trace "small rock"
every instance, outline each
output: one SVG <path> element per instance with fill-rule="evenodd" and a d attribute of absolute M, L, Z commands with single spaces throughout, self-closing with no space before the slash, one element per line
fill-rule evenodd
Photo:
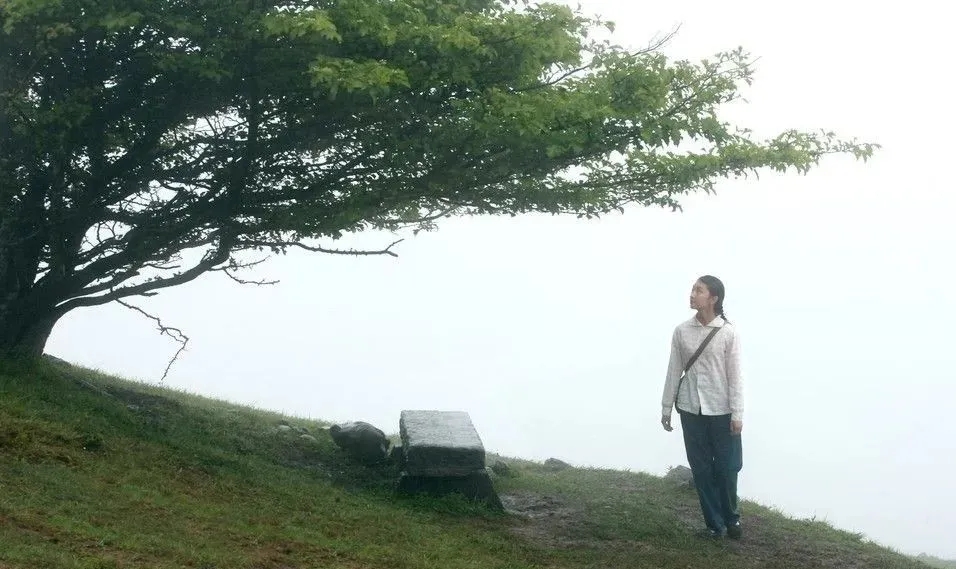
<path fill-rule="evenodd" d="M 307 428 L 300 426 L 296 426 L 294 427 L 293 427 L 295 431 L 301 434 L 306 435 L 310 434 L 309 430 Z"/>
<path fill-rule="evenodd" d="M 693 486 L 693 475 L 691 469 L 682 465 L 677 466 L 669 469 L 664 478 L 675 482 L 683 486 Z"/>
<path fill-rule="evenodd" d="M 498 459 L 490 468 L 497 475 L 503 477 L 514 477 L 514 472 L 508 464 Z"/>
<path fill-rule="evenodd" d="M 292 429 L 293 428 L 288 425 L 284 424 L 280 424 L 276 429 L 280 432 L 288 432 L 292 430 Z"/>
<path fill-rule="evenodd" d="M 551 470 L 556 471 L 564 470 L 572 467 L 571 465 L 565 462 L 555 458 L 548 458 L 544 463 L 545 466 Z"/>
<path fill-rule="evenodd" d="M 314 442 L 318 442 L 316 438 L 313 436 L 309 434 L 302 434 L 299 438 L 307 441 Z"/>

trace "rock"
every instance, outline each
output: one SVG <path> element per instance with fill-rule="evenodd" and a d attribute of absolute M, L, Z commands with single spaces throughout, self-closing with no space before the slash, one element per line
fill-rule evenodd
<path fill-rule="evenodd" d="M 402 445 L 393 445 L 389 452 L 389 461 L 396 465 L 400 469 L 404 468 L 404 454 Z"/>
<path fill-rule="evenodd" d="M 424 493 L 439 496 L 452 493 L 456 493 L 474 501 L 483 503 L 494 509 L 503 510 L 503 505 L 495 490 L 489 473 L 483 468 L 464 476 L 413 476 L 406 472 L 401 475 L 398 482 L 398 492 L 406 494 Z"/>
<path fill-rule="evenodd" d="M 306 441 L 318 443 L 317 439 L 313 436 L 309 434 L 301 434 L 299 438 Z"/>
<path fill-rule="evenodd" d="M 664 478 L 675 482 L 680 485 L 693 486 L 693 475 L 691 469 L 680 464 L 679 466 L 673 467 L 669 469 Z"/>
<path fill-rule="evenodd" d="M 548 458 L 544 463 L 545 467 L 551 470 L 556 471 L 564 470 L 572 467 L 571 465 L 565 462 L 555 458 Z"/>
<path fill-rule="evenodd" d="M 296 426 L 292 428 L 297 432 L 303 435 L 309 435 L 310 433 L 308 429 L 304 427 L 300 426 Z"/>
<path fill-rule="evenodd" d="M 485 453 L 483 445 L 467 413 L 458 411 L 416 411 L 402 410 L 400 425 L 404 464 L 397 486 L 398 493 L 409 494 L 422 492 L 437 495 L 458 493 L 473 501 L 482 502 L 495 509 L 502 510 L 503 506 L 494 488 L 489 471 L 485 466 Z"/>
<path fill-rule="evenodd" d="M 381 430 L 366 422 L 358 421 L 332 425 L 329 430 L 330 435 L 336 444 L 354 458 L 367 463 L 374 463 L 386 460 L 389 442 L 386 436 Z"/>
<path fill-rule="evenodd" d="M 288 425 L 284 424 L 280 424 L 279 426 L 278 424 L 277 430 L 280 432 L 288 432 L 292 430 L 292 429 L 293 428 Z"/>
<path fill-rule="evenodd" d="M 514 477 L 514 472 L 508 464 L 498 459 L 490 468 L 497 475 L 503 477 Z"/>
<path fill-rule="evenodd" d="M 400 418 L 400 431 L 405 461 L 405 469 L 410 476 L 467 476 L 477 471 L 484 469 L 485 457 L 484 447 L 467 413 L 458 411 L 416 411 L 402 410 Z"/>

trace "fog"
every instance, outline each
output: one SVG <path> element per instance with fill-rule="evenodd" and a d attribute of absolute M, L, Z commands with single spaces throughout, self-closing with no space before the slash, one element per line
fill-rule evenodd
<path fill-rule="evenodd" d="M 804 2 L 799 12 L 775 13 L 769 4 L 753 2 L 680 2 L 658 7 L 583 0 L 582 7 L 616 19 L 618 42 L 639 46 L 681 23 L 680 33 L 665 50 L 676 57 L 699 58 L 741 45 L 761 57 L 747 103 L 728 108 L 727 117 L 768 136 L 786 128 L 825 129 L 884 145 L 868 164 L 833 156 L 806 176 L 767 174 L 753 180 L 720 182 L 717 195 L 688 197 L 683 212 L 636 208 L 595 221 L 543 216 L 452 219 L 395 247 L 399 257 L 355 258 L 294 253 L 268 261 L 245 278 L 277 278 L 281 283 L 268 287 L 240 286 L 218 273 L 135 303 L 185 331 L 191 342 L 163 384 L 262 408 L 331 421 L 364 420 L 395 433 L 401 409 L 467 410 L 489 452 L 540 460 L 553 456 L 577 465 L 662 473 L 685 460 L 679 430 L 666 434 L 659 426 L 661 392 L 673 327 L 688 317 L 688 291 L 699 274 L 715 274 L 727 284 L 725 309 L 741 333 L 746 401 L 740 494 L 795 516 L 820 518 L 906 552 L 956 557 L 951 531 L 956 525 L 956 420 L 946 405 L 956 399 L 954 364 L 954 200 L 945 139 L 956 125 L 950 113 L 936 109 L 935 75 L 948 68 L 953 45 L 935 5 L 919 2 L 878 7 L 855 2 Z M 155 383 L 177 347 L 140 315 L 116 305 L 72 312 L 55 329 L 47 351 L 85 366 Z M 395 239 L 393 235 L 372 233 L 353 237 L 347 246 L 381 247 Z"/>

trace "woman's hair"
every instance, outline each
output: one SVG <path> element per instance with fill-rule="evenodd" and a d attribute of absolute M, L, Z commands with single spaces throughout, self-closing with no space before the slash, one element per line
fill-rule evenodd
<path fill-rule="evenodd" d="M 717 300 L 715 304 L 715 313 L 723 318 L 724 320 L 729 322 L 724 311 L 723 304 L 725 293 L 725 287 L 721 280 L 714 276 L 708 275 L 703 275 L 698 280 L 705 285 L 712 296 L 716 296 Z"/>

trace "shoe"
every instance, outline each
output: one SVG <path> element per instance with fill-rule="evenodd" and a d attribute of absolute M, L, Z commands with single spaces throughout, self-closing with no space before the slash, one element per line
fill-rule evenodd
<path fill-rule="evenodd" d="M 713 540 L 724 538 L 725 532 L 712 529 L 708 528 L 704 528 L 698 531 L 698 536 L 703 538 L 710 539 L 715 539 Z"/>
<path fill-rule="evenodd" d="M 733 539 L 742 539 L 742 529 L 739 521 L 732 525 L 727 528 L 727 536 Z"/>

